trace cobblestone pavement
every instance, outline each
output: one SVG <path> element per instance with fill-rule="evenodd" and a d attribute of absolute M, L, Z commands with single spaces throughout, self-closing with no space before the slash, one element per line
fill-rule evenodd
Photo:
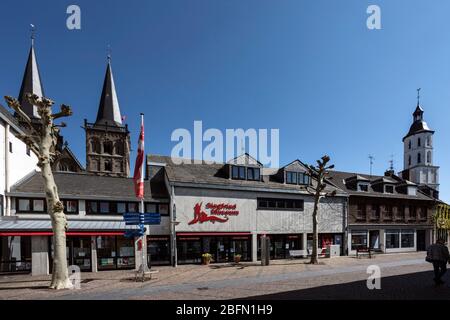
<path fill-rule="evenodd" d="M 96 273 L 82 273 L 81 289 L 56 291 L 47 289 L 50 280 L 50 276 L 34 277 L 27 275 L 0 276 L 0 299 L 153 299 L 228 299 L 247 298 L 270 299 L 363 299 L 398 298 L 423 299 L 450 298 L 450 288 L 446 286 L 435 287 L 432 282 L 431 264 L 424 262 L 424 253 L 378 254 L 374 259 L 349 257 L 340 257 L 329 259 L 321 259 L 319 265 L 310 265 L 307 260 L 283 260 L 271 261 L 271 265 L 263 267 L 256 263 L 226 264 L 213 264 L 208 266 L 192 265 L 185 265 L 175 268 L 168 266 L 152 267 L 159 271 L 153 279 L 145 282 L 134 282 L 134 271 L 107 271 Z M 381 290 L 368 290 L 366 284 L 368 276 L 366 267 L 370 265 L 378 265 L 381 270 Z"/>

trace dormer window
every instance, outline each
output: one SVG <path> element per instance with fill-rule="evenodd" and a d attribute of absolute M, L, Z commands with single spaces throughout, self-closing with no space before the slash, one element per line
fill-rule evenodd
<path fill-rule="evenodd" d="M 242 166 L 232 166 L 232 179 L 246 180 L 246 167 Z"/>
<path fill-rule="evenodd" d="M 289 184 L 309 185 L 310 183 L 310 177 L 308 174 L 301 172 L 286 171 L 286 183 Z"/>
<path fill-rule="evenodd" d="M 286 183 L 291 184 L 297 184 L 297 172 L 288 172 L 290 171 L 286 172 Z"/>
<path fill-rule="evenodd" d="M 394 192 L 394 186 L 390 185 L 385 185 L 385 193 L 388 193 L 393 194 Z"/>
<path fill-rule="evenodd" d="M 368 189 L 369 185 L 364 183 L 365 184 L 361 183 L 359 184 L 358 185 L 358 191 L 364 192 L 368 192 Z"/>
<path fill-rule="evenodd" d="M 243 166 L 237 166 L 233 165 L 231 171 L 232 169 L 232 176 L 231 174 L 232 179 L 239 180 L 241 180 L 260 181 L 261 176 L 260 173 L 260 168 L 249 167 Z"/>
<path fill-rule="evenodd" d="M 260 169 L 258 168 L 253 168 L 249 167 L 248 169 L 247 167 L 247 180 L 258 181 L 260 181 Z"/>

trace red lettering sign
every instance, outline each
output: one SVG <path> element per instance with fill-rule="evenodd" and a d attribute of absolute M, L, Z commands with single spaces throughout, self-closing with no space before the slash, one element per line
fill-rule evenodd
<path fill-rule="evenodd" d="M 207 203 L 205 208 L 210 210 L 210 216 L 204 211 L 202 209 L 202 202 L 198 203 L 194 206 L 194 219 L 188 223 L 189 225 L 197 223 L 201 223 L 209 221 L 213 223 L 218 222 L 223 223 L 228 221 L 230 214 L 235 216 L 239 214 L 239 212 L 236 208 L 236 204 L 231 204 L 219 203 L 221 204 Z M 225 218 L 217 217 L 219 216 L 225 216 Z"/>

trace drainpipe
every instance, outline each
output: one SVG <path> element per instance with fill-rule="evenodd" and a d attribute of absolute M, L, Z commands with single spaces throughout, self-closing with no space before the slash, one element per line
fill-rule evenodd
<path fill-rule="evenodd" d="M 175 190 L 174 192 L 174 187 L 172 184 L 171 188 L 170 203 L 170 207 L 171 212 L 170 219 L 171 237 L 172 265 L 173 267 L 177 267 L 177 249 L 176 232 L 175 227 L 176 229 L 176 205 L 174 200 Z"/>
<path fill-rule="evenodd" d="M 343 255 L 349 255 L 348 240 L 348 231 L 349 233 L 348 226 L 348 221 L 349 201 L 349 197 L 348 195 L 343 203 L 344 217 L 344 242 L 343 251 L 344 249 Z"/>
<path fill-rule="evenodd" d="M 10 192 L 9 177 L 9 140 L 10 124 L 6 122 L 5 129 L 5 139 L 4 143 L 5 157 L 5 193 L 4 197 L 5 203 L 5 207 L 4 205 L 5 210 L 3 214 L 6 216 L 10 216 L 10 198 L 6 194 Z"/>

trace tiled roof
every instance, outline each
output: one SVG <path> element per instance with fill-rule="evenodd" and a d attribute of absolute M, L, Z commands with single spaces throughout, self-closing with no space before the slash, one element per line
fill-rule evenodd
<path fill-rule="evenodd" d="M 55 172 L 54 175 L 60 197 L 65 198 L 104 199 L 107 200 L 127 200 L 131 201 L 136 199 L 134 191 L 134 184 L 132 178 L 97 176 L 92 174 L 82 173 Z M 44 196 L 44 192 L 43 179 L 40 172 L 36 172 L 26 179 L 13 186 L 9 194 L 15 196 L 22 194 L 39 195 Z M 168 197 L 164 185 L 159 184 L 155 184 L 146 179 L 144 187 L 145 193 L 145 200 L 156 200 Z"/>
<path fill-rule="evenodd" d="M 190 183 L 200 185 L 213 185 L 230 189 L 238 187 L 239 188 L 258 189 L 270 191 L 279 191 L 307 193 L 302 186 L 298 185 L 286 184 L 272 179 L 272 176 L 264 175 L 264 169 L 262 172 L 263 181 L 253 181 L 228 179 L 223 169 L 224 163 L 209 164 L 204 162 L 198 163 L 188 163 L 176 164 L 172 161 L 171 157 L 158 155 L 148 155 L 147 161 L 153 163 L 164 163 L 166 172 L 168 179 L 171 183 Z M 343 195 L 346 193 L 329 183 L 325 191 L 330 192 L 336 190 L 337 194 Z M 313 186 L 316 181 L 312 179 Z M 275 170 L 270 170 L 270 172 L 275 172 Z"/>
<path fill-rule="evenodd" d="M 336 186 L 341 189 L 345 191 L 351 196 L 366 196 L 370 197 L 391 198 L 406 199 L 427 200 L 434 201 L 434 199 L 426 195 L 418 190 L 416 196 L 399 193 L 394 187 L 394 193 L 392 194 L 379 192 L 374 190 L 370 184 L 367 192 L 360 192 L 348 187 L 345 182 L 347 179 L 358 175 L 372 182 L 379 180 L 383 180 L 388 183 L 394 183 L 400 185 L 406 185 L 408 180 L 404 180 L 396 176 L 392 177 L 379 176 L 348 172 L 334 171 L 335 170 L 331 171 L 328 176 L 332 178 L 331 182 Z"/>

